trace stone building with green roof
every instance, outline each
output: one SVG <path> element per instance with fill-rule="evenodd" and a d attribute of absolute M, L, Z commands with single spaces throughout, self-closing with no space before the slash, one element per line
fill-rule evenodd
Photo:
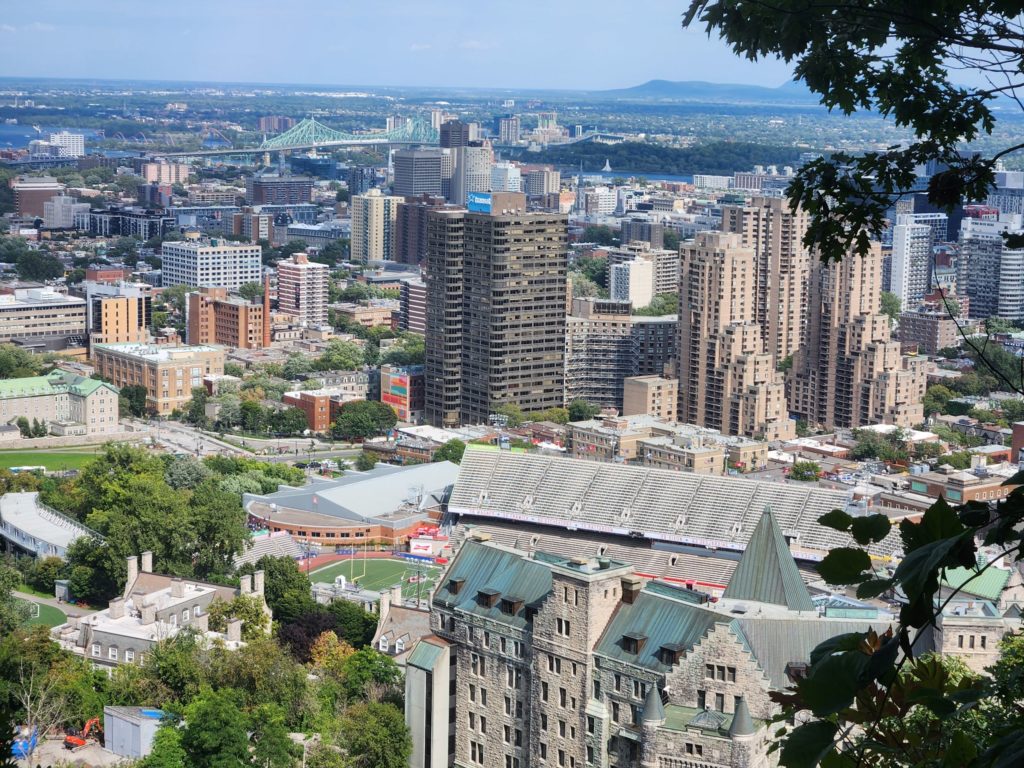
<path fill-rule="evenodd" d="M 768 692 L 783 689 L 806 667 L 812 648 L 831 636 L 889 624 L 890 618 L 868 608 L 857 620 L 828 618 L 813 602 L 773 514 L 767 509 L 759 520 L 723 597 L 716 599 L 693 589 L 638 577 L 630 565 L 602 557 L 565 557 L 502 547 L 479 535 L 465 541 L 431 599 L 431 634 L 412 650 L 406 670 L 406 712 L 414 743 L 413 768 L 540 765 L 615 768 L 757 768 L 768 765 L 769 721 L 778 711 Z"/>
<path fill-rule="evenodd" d="M 0 424 L 12 424 L 22 417 L 30 422 L 37 421 L 46 424 L 52 434 L 80 436 L 111 434 L 119 432 L 118 405 L 118 389 L 109 383 L 58 369 L 44 376 L 0 380 Z"/>

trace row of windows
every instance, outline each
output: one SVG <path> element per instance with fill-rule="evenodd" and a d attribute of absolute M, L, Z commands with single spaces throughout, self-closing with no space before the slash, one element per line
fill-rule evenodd
<path fill-rule="evenodd" d="M 519 641 L 513 641 L 503 636 L 499 636 L 498 641 L 498 646 L 501 653 L 506 655 L 510 653 L 517 658 L 523 658 L 524 652 L 524 644 Z M 481 637 L 481 645 L 485 648 L 491 648 L 491 632 L 484 630 Z M 476 641 L 476 629 L 471 626 L 467 630 L 468 639 L 471 643 Z M 454 619 L 450 619 L 451 624 L 450 631 L 454 631 Z"/>
<path fill-rule="evenodd" d="M 109 646 L 107 658 L 113 661 L 119 661 L 119 649 L 115 646 Z M 93 643 L 91 647 L 91 655 L 95 658 L 101 658 L 102 654 L 102 649 L 100 643 Z M 135 651 L 132 649 L 125 649 L 123 659 L 126 663 L 131 663 L 135 661 Z M 144 659 L 144 654 L 139 654 L 139 663 L 142 664 Z"/>
<path fill-rule="evenodd" d="M 706 664 L 705 673 L 705 678 L 736 683 L 736 667 L 710 664 Z"/>

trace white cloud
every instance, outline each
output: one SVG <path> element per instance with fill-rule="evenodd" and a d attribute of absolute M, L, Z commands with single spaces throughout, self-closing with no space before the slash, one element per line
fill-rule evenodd
<path fill-rule="evenodd" d="M 429 50 L 432 48 L 432 45 L 428 43 L 414 43 L 409 46 L 409 50 L 415 52 Z"/>
<path fill-rule="evenodd" d="M 9 33 L 14 33 L 17 31 L 15 27 L 11 25 L 7 24 L 0 24 L 0 32 Z"/>
<path fill-rule="evenodd" d="M 55 27 L 50 24 L 39 22 L 32 22 L 25 28 L 31 31 L 40 32 L 47 32 L 54 31 Z"/>
<path fill-rule="evenodd" d="M 484 50 L 490 48 L 491 46 L 478 40 L 467 40 L 459 44 L 459 47 L 466 50 Z"/>

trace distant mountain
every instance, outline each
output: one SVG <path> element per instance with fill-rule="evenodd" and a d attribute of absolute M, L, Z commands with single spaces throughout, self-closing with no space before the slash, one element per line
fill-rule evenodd
<path fill-rule="evenodd" d="M 628 88 L 599 91 L 594 93 L 618 99 L 652 101 L 686 101 L 706 103 L 747 103 L 812 105 L 819 103 L 819 98 L 808 90 L 803 84 L 790 81 L 776 88 L 739 84 L 714 83 L 703 81 L 683 81 L 651 80 L 645 83 Z"/>

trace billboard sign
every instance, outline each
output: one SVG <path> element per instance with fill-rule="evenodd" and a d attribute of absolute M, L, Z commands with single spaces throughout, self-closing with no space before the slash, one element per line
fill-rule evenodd
<path fill-rule="evenodd" d="M 467 192 L 467 208 L 469 212 L 492 213 L 492 195 L 488 192 Z"/>

